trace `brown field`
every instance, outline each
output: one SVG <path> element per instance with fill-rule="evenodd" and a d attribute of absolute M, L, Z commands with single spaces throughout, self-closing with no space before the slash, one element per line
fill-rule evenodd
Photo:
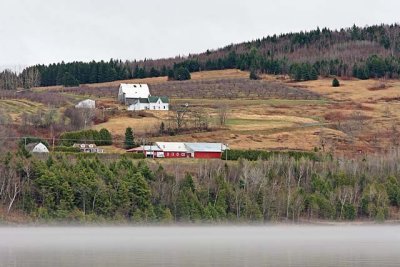
<path fill-rule="evenodd" d="M 366 153 L 384 152 L 395 144 L 396 137 L 400 138 L 397 128 L 400 121 L 400 80 L 368 80 L 364 81 L 353 79 L 340 81 L 341 85 L 338 89 L 331 86 L 332 79 L 322 78 L 316 81 L 292 82 L 288 77 L 280 76 L 263 75 L 261 81 L 248 81 L 248 72 L 236 70 L 225 70 L 223 71 L 206 71 L 192 74 L 192 80 L 185 82 L 168 82 L 165 77 L 122 81 L 88 85 L 73 89 L 56 87 L 34 89 L 40 91 L 57 91 L 77 99 L 88 97 L 94 98 L 104 106 L 115 107 L 121 110 L 126 109 L 115 101 L 117 93 L 116 88 L 121 82 L 138 83 L 149 83 L 154 95 L 161 93 L 170 96 L 172 107 L 187 103 L 192 111 L 200 111 L 207 114 L 211 130 L 204 132 L 189 131 L 173 136 L 156 136 L 162 121 L 168 127 L 172 127 L 175 122 L 169 118 L 174 115 L 172 111 L 166 113 L 158 112 L 149 112 L 153 115 L 144 117 L 132 116 L 125 112 L 118 115 L 110 114 L 107 122 L 93 126 L 94 129 L 108 128 L 116 137 L 117 146 L 121 146 L 126 127 L 132 127 L 138 138 L 144 137 L 148 140 L 159 141 L 200 141 L 228 143 L 231 148 L 246 149 L 295 150 L 305 150 L 322 149 L 335 153 L 352 155 Z M 221 127 L 217 124 L 218 108 L 222 105 L 226 105 L 229 111 L 226 125 Z"/>

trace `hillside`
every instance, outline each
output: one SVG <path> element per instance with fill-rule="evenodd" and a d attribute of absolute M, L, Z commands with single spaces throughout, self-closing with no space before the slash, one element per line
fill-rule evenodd
<path fill-rule="evenodd" d="M 156 78 L 136 79 L 124 81 L 135 83 L 143 81 L 149 84 L 153 95 L 168 95 L 171 99 L 172 108 L 188 103 L 191 112 L 186 122 L 187 130 L 177 133 L 158 133 L 162 122 L 166 128 L 175 129 L 174 111 L 160 113 L 148 111 L 139 115 L 124 111 L 125 107 L 118 104 L 116 100 L 117 89 L 120 81 L 85 85 L 67 88 L 60 86 L 35 88 L 38 95 L 49 94 L 67 98 L 71 105 L 80 99 L 89 98 L 96 99 L 99 106 L 109 108 L 106 112 L 107 121 L 94 124 L 93 129 L 107 128 L 114 135 L 114 146 L 121 148 L 126 127 L 132 127 L 139 141 L 143 138 L 149 141 L 203 141 L 228 143 L 232 149 L 291 150 L 311 151 L 315 149 L 340 155 L 352 156 L 376 153 L 384 153 L 397 146 L 396 136 L 400 136 L 396 125 L 400 122 L 399 103 L 400 81 L 395 79 L 381 80 L 340 79 L 341 86 L 335 89 L 331 85 L 332 79 L 324 78 L 314 81 L 293 82 L 288 76 L 262 75 L 260 80 L 255 81 L 248 79 L 248 72 L 237 70 L 221 70 L 217 71 L 205 71 L 194 73 L 191 81 L 173 82 L 161 77 Z M 220 125 L 218 120 L 221 107 L 226 108 L 228 114 L 225 125 Z M 201 114 L 208 123 L 207 130 L 198 128 L 196 117 Z M 62 104 L 59 109 L 61 114 L 66 106 Z"/>
<path fill-rule="evenodd" d="M 111 59 L 111 61 L 58 63 L 28 67 L 20 75 L 7 71 L 0 74 L 0 88 L 9 89 L 20 87 L 29 88 L 40 85 L 45 86 L 62 85 L 75 86 L 81 84 L 108 82 L 135 78 L 144 79 L 150 77 L 168 77 L 176 80 L 176 70 L 183 68 L 191 72 L 232 69 L 249 70 L 259 74 L 282 74 L 289 75 L 296 81 L 317 79 L 318 75 L 325 77 L 331 75 L 346 77 L 356 77 L 362 79 L 387 77 L 392 78 L 399 77 L 400 71 L 400 25 L 393 25 L 378 25 L 362 27 L 352 27 L 338 30 L 318 29 L 310 31 L 269 36 L 251 41 L 237 44 L 232 44 L 225 47 L 213 50 L 208 50 L 203 53 L 164 59 L 147 59 L 139 61 L 126 61 Z"/>

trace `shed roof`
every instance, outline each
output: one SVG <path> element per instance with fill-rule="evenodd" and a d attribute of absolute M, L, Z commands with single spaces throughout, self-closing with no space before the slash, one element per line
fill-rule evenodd
<path fill-rule="evenodd" d="M 196 152 L 221 152 L 227 149 L 226 145 L 225 145 L 221 143 L 185 143 L 186 146 L 189 151 Z"/>
<path fill-rule="evenodd" d="M 156 142 L 156 145 L 162 150 L 166 152 L 187 152 L 187 147 L 186 149 L 185 143 L 181 142 Z"/>
<path fill-rule="evenodd" d="M 125 98 L 147 98 L 150 96 L 150 92 L 149 88 L 147 84 L 127 84 L 121 83 L 119 89 L 119 94 L 125 94 Z"/>

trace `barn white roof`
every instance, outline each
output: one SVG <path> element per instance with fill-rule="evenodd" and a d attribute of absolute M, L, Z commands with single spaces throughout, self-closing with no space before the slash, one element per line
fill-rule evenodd
<path fill-rule="evenodd" d="M 126 84 L 122 83 L 121 85 L 120 83 L 119 94 L 125 94 L 125 98 L 147 98 L 151 95 L 150 94 L 149 88 L 147 84 Z"/>
<path fill-rule="evenodd" d="M 195 152 L 221 152 L 227 149 L 227 148 L 224 144 L 220 143 L 185 143 L 185 144 L 190 151 Z"/>
<path fill-rule="evenodd" d="M 181 142 L 156 142 L 156 144 L 159 148 L 165 152 L 187 152 L 187 147 L 186 149 L 185 143 Z"/>

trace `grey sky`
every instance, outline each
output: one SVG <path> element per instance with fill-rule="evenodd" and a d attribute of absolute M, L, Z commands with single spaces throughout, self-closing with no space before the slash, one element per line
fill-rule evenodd
<path fill-rule="evenodd" d="M 393 23 L 399 20 L 400 1 L 396 0 L 288 0 L 248 0 L 244 1 L 228 0 L 139 0 L 30 0 L 0 0 L 0 66 L 11 66 L 79 60 L 85 61 L 115 58 L 124 59 L 137 59 L 167 57 L 204 51 L 209 48 L 217 48 L 228 44 L 250 40 L 271 34 L 313 29 L 319 26 L 333 28 L 347 27 L 356 24 L 361 26 L 384 23 Z"/>

